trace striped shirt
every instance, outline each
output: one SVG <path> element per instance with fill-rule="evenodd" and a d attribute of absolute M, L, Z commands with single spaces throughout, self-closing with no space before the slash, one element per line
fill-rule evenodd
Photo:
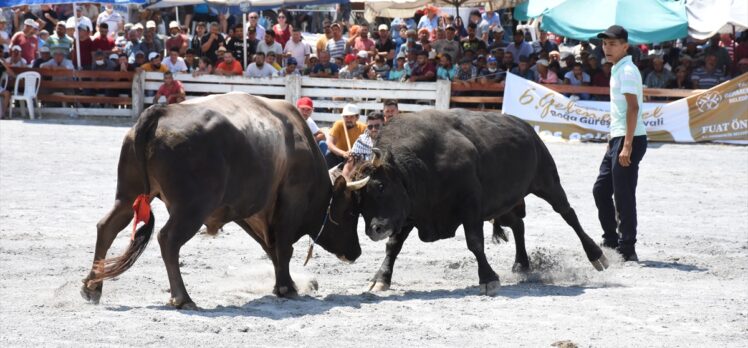
<path fill-rule="evenodd" d="M 346 53 L 346 40 L 342 38 L 337 41 L 333 38 L 328 39 L 326 48 L 330 55 L 332 59 L 338 58 L 342 58 Z"/>

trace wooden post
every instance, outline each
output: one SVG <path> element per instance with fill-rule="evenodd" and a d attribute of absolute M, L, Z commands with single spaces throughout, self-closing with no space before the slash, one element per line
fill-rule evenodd
<path fill-rule="evenodd" d="M 294 75 L 286 76 L 286 84 L 285 99 L 286 101 L 295 105 L 295 103 L 301 96 L 302 80 L 301 76 Z"/>
<path fill-rule="evenodd" d="M 144 92 L 145 78 L 145 72 L 141 71 L 138 71 L 133 78 L 132 93 L 132 112 L 131 117 L 136 120 L 142 112 L 144 108 L 144 100 L 145 96 Z"/>
<path fill-rule="evenodd" d="M 451 89 L 451 82 L 448 80 L 438 80 L 436 83 L 436 92 L 435 109 L 440 110 L 445 110 L 449 109 L 450 105 Z"/>

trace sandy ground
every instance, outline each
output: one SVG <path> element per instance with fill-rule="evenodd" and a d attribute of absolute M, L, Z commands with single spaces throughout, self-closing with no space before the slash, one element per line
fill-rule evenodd
<path fill-rule="evenodd" d="M 534 272 L 521 276 L 511 273 L 515 245 L 490 243 L 490 225 L 485 224 L 487 256 L 502 280 L 502 291 L 495 298 L 479 296 L 476 261 L 466 247 L 462 231 L 453 239 L 427 244 L 411 235 L 397 262 L 391 291 L 368 294 L 367 283 L 382 261 L 385 244 L 372 242 L 360 231 L 364 255 L 353 265 L 342 264 L 332 255 L 318 249 L 308 267 L 302 267 L 308 240 L 302 238 L 297 244 L 291 272 L 305 296 L 295 300 L 278 299 L 271 294 L 273 279 L 272 266 L 258 245 L 236 226 L 229 225 L 215 238 L 200 233 L 182 249 L 182 269 L 188 290 L 201 311 L 178 311 L 165 306 L 169 284 L 155 239 L 132 269 L 106 285 L 100 305 L 87 304 L 79 295 L 80 280 L 88 272 L 96 238 L 96 222 L 108 211 L 113 201 L 119 145 L 128 128 L 75 121 L 63 122 L 0 121 L 0 346 L 333 346 L 519 346 L 544 347 L 567 340 L 581 347 L 725 346 L 746 347 L 748 337 L 748 148 L 735 146 L 655 144 L 649 148 L 641 168 L 638 194 L 640 230 L 639 256 L 642 262 L 624 264 L 607 250 L 612 266 L 605 272 L 596 272 L 588 262 L 574 233 L 546 203 L 534 197 L 528 198 L 527 242 Z M 587 232 L 598 241 L 600 234 L 591 190 L 605 145 L 548 143 L 557 162 L 564 187 Z M 128 243 L 129 232 L 120 234 L 109 254 L 119 254 Z M 168 217 L 162 204 L 155 204 L 157 230 Z M 313 281 L 319 282 L 319 291 L 309 290 Z"/>

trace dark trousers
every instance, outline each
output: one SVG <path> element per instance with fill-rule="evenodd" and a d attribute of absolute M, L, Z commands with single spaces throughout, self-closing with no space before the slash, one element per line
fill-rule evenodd
<path fill-rule="evenodd" d="M 598 216 L 604 233 L 603 237 L 606 242 L 615 244 L 617 242 L 620 248 L 633 251 L 637 232 L 636 191 L 638 176 L 639 163 L 642 159 L 647 149 L 647 141 L 646 136 L 635 136 L 633 140 L 631 158 L 631 163 L 627 168 L 620 165 L 618 157 L 623 147 L 624 137 L 617 137 L 610 140 L 609 145 L 601 164 L 598 176 L 593 188 L 593 193 L 598 212 Z"/>

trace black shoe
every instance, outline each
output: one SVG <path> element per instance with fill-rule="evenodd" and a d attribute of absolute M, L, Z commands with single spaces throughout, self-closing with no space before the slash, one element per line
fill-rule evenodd
<path fill-rule="evenodd" d="M 638 262 L 639 260 L 637 255 L 633 247 L 629 247 L 625 248 L 620 246 L 616 248 L 616 250 L 623 258 L 625 262 Z"/>

